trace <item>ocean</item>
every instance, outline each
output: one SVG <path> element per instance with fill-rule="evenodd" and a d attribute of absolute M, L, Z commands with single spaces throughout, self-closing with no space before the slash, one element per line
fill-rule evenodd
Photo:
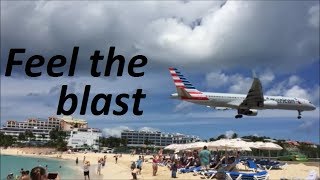
<path fill-rule="evenodd" d="M 8 174 L 13 173 L 14 173 L 14 176 L 19 175 L 20 169 L 22 168 L 25 170 L 29 170 L 30 172 L 32 168 L 40 165 L 40 166 L 44 167 L 48 164 L 48 172 L 58 172 L 60 177 L 60 179 L 74 179 L 77 170 L 74 168 L 72 168 L 73 163 L 69 161 L 65 160 L 58 160 L 54 159 L 42 158 L 26 157 L 18 156 L 0 155 L 1 166 L 0 171 L 0 178 L 1 180 L 5 180 Z"/>

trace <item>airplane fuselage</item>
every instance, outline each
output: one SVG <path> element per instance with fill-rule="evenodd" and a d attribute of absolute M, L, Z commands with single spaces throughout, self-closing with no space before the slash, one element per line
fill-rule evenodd
<path fill-rule="evenodd" d="M 264 103 L 263 107 L 250 107 L 250 108 L 259 110 L 266 109 L 277 109 L 288 110 L 309 111 L 313 110 L 316 108 L 312 103 L 305 99 L 299 98 L 290 97 L 276 96 L 264 96 Z M 222 108 L 239 109 L 238 104 L 238 102 L 242 102 L 246 97 L 248 95 L 241 94 L 219 93 L 203 92 L 203 94 L 209 99 L 207 100 L 182 99 L 184 100 L 193 103 L 203 105 L 214 108 L 219 107 L 217 108 Z M 177 93 L 175 93 L 170 96 L 173 98 L 181 99 L 180 98 Z M 247 108 L 249 107 L 244 107 Z"/>

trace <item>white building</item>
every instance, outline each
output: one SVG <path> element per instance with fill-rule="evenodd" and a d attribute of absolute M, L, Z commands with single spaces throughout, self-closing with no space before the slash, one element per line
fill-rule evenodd
<path fill-rule="evenodd" d="M 50 136 L 49 134 L 51 130 L 56 128 L 61 129 L 60 127 L 61 119 L 56 117 L 48 117 L 48 119 L 30 118 L 25 121 L 21 121 L 21 122 L 13 120 L 8 120 L 5 125 L 4 124 L 2 128 L 0 128 L 0 132 L 4 133 L 5 135 L 9 135 L 13 136 L 17 138 L 19 137 L 19 134 L 24 134 L 27 130 L 31 131 L 34 136 L 34 140 L 48 141 L 50 140 Z"/>
<path fill-rule="evenodd" d="M 68 141 L 68 146 L 75 148 L 78 148 L 86 146 L 86 145 L 93 148 L 94 149 L 98 149 L 99 147 L 98 141 L 101 136 L 102 138 L 102 134 L 100 130 L 99 129 L 89 128 L 74 128 L 71 132 L 70 130 L 70 135 Z"/>
<path fill-rule="evenodd" d="M 186 135 L 178 133 L 163 133 L 159 131 L 143 131 L 129 130 L 125 130 L 121 132 L 121 138 L 123 139 L 127 139 L 127 146 L 133 146 L 137 147 L 146 145 L 145 144 L 147 140 L 151 146 L 152 145 L 156 147 L 164 147 L 171 144 L 175 143 L 176 144 L 184 144 L 198 141 L 202 140 L 199 137 L 190 135 Z"/>

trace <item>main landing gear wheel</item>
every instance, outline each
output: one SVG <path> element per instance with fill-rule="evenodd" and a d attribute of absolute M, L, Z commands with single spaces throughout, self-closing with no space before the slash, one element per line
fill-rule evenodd
<path fill-rule="evenodd" d="M 298 117 L 296 118 L 301 119 L 301 111 L 298 110 Z"/>
<path fill-rule="evenodd" d="M 235 116 L 236 119 L 241 118 L 244 116 L 240 114 L 239 114 Z"/>

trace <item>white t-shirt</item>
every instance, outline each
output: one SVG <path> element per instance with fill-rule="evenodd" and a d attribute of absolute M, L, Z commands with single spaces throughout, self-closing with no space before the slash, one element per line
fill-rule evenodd
<path fill-rule="evenodd" d="M 88 172 L 89 171 L 89 167 L 86 163 L 83 168 L 84 170 L 84 172 Z"/>

